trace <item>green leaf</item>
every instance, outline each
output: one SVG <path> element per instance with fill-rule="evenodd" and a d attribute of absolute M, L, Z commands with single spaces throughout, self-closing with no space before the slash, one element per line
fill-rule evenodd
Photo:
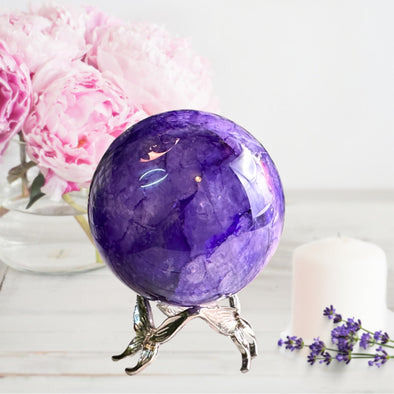
<path fill-rule="evenodd" d="M 39 173 L 33 181 L 31 187 L 30 194 L 30 198 L 28 203 L 26 207 L 26 209 L 28 209 L 37 201 L 46 194 L 41 191 L 41 187 L 45 184 L 45 179 L 42 173 Z"/>

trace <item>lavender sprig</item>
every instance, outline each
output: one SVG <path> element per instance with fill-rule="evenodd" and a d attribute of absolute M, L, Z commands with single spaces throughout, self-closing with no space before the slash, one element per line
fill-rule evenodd
<path fill-rule="evenodd" d="M 378 331 L 372 332 L 364 328 L 361 321 L 350 318 L 344 321 L 341 315 L 337 313 L 332 304 L 324 309 L 323 314 L 336 325 L 331 331 L 331 342 L 334 347 L 328 347 L 319 337 L 315 338 L 311 344 L 305 344 L 302 338 L 295 336 L 287 336 L 286 340 L 280 339 L 277 346 L 283 346 L 288 350 L 294 351 L 307 347 L 310 351 L 307 357 L 307 362 L 312 365 L 317 362 L 328 365 L 334 360 L 347 364 L 353 359 L 369 359 L 368 365 L 380 367 L 386 363 L 390 358 L 394 358 L 394 355 L 389 355 L 384 348 L 393 348 L 394 341 L 389 336 L 387 332 Z M 361 351 L 369 349 L 371 352 L 376 345 L 375 353 L 368 353 Z M 361 350 L 360 352 L 354 352 L 357 344 Z"/>

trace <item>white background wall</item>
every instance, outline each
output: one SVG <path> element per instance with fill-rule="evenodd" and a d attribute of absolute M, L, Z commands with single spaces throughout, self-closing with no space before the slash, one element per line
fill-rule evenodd
<path fill-rule="evenodd" d="M 215 73 L 215 83 L 223 114 L 251 131 L 265 146 L 276 163 L 286 189 L 315 188 L 340 189 L 394 189 L 394 1 L 310 0 L 135 0 L 95 0 L 77 1 L 72 3 L 93 4 L 105 11 L 128 20 L 146 20 L 165 25 L 171 32 L 192 38 L 193 45 L 200 54 L 210 59 Z M 26 9 L 27 0 L 0 0 L 1 9 Z"/>

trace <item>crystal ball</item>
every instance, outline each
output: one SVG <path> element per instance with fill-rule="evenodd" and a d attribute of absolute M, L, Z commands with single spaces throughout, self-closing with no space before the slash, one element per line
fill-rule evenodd
<path fill-rule="evenodd" d="M 133 290 L 146 298 L 182 306 L 201 305 L 236 293 L 252 281 L 267 263 L 277 248 L 284 222 L 284 197 L 281 183 L 276 167 L 264 147 L 247 131 L 230 120 L 215 114 L 191 110 L 177 110 L 152 116 L 141 121 L 127 130 L 112 143 L 100 162 L 93 177 L 89 193 L 88 216 L 93 238 L 101 256 L 117 277 Z"/>

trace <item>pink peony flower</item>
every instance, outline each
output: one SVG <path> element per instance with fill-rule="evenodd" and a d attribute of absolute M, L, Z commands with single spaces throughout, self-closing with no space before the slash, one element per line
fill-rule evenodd
<path fill-rule="evenodd" d="M 84 37 L 85 42 L 87 45 L 86 50 L 96 39 L 96 30 L 100 28 L 106 28 L 112 26 L 119 25 L 123 23 L 122 21 L 111 16 L 92 6 L 80 6 L 68 4 L 67 6 L 64 4 L 53 1 L 38 5 L 30 5 L 30 13 L 41 16 L 51 21 L 53 25 L 58 28 L 66 25 L 81 37 Z"/>
<path fill-rule="evenodd" d="M 97 33 L 97 39 L 86 56 L 86 61 L 96 67 L 103 72 L 110 72 L 113 78 L 119 80 L 133 102 L 141 103 L 143 108 L 149 115 L 173 109 L 186 108 L 215 111 L 217 110 L 217 105 L 212 93 L 211 74 L 206 60 L 196 55 L 190 46 L 189 41 L 185 39 L 172 37 L 165 29 L 153 24 L 141 23 L 127 26 L 115 26 L 104 29 L 100 29 Z"/>
<path fill-rule="evenodd" d="M 36 162 L 46 179 L 43 192 L 56 199 L 66 192 L 88 186 L 99 161 L 111 142 L 119 135 L 130 126 L 146 116 L 144 112 L 131 104 L 123 90 L 114 83 L 104 78 L 102 74 L 92 67 L 78 61 L 68 64 L 60 63 L 55 59 L 38 71 L 33 79 L 33 88 L 34 92 L 32 109 L 24 125 L 24 134 L 27 146 L 27 152 L 31 159 Z"/>
<path fill-rule="evenodd" d="M 124 23 L 120 20 L 107 14 L 96 8 L 91 6 L 85 6 L 86 17 L 85 24 L 86 28 L 85 35 L 85 41 L 90 48 L 97 40 L 97 34 L 99 30 L 104 29 L 115 26 L 119 26 Z"/>
<path fill-rule="evenodd" d="M 45 64 L 52 59 L 57 58 L 64 60 L 70 60 L 79 59 L 83 57 L 87 49 L 84 38 L 85 30 L 84 26 L 72 22 L 71 16 L 66 18 L 63 13 L 58 19 L 52 20 L 38 14 L 27 13 L 23 12 L 18 12 L 5 15 L 0 15 L 0 39 L 7 43 L 12 53 L 20 55 L 32 74 L 41 66 Z M 70 23 L 66 23 L 68 19 Z"/>
<path fill-rule="evenodd" d="M 76 5 L 60 3 L 55 1 L 48 1 L 42 4 L 30 4 L 30 14 L 38 15 L 47 19 L 52 22 L 52 31 L 59 27 L 68 26 L 72 31 L 77 32 L 81 37 L 85 34 L 87 14 L 84 8 Z"/>
<path fill-rule="evenodd" d="M 6 45 L 0 40 L 0 154 L 1 156 L 7 147 L 9 142 L 14 135 L 21 130 L 22 125 L 29 111 L 31 102 L 31 82 L 29 72 L 27 66 L 16 56 L 11 55 Z"/>

